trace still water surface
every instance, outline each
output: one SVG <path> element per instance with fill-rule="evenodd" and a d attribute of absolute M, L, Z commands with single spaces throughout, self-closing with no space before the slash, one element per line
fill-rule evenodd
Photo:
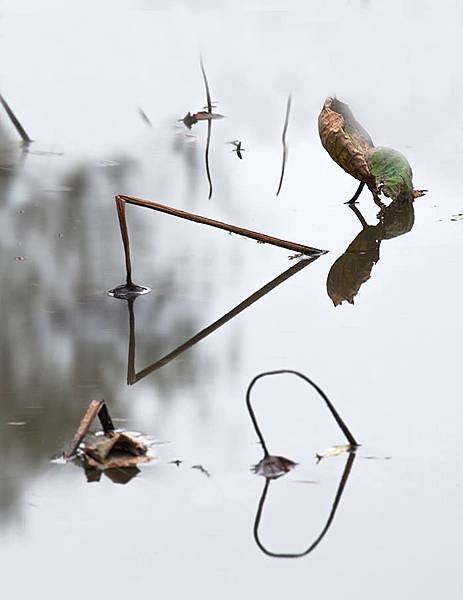
<path fill-rule="evenodd" d="M 346 1 L 342 2 L 158 2 L 146 0 L 91 3 L 0 1 L 0 88 L 35 142 L 22 154 L 10 123 L 1 112 L 2 167 L 0 171 L 1 373 L 0 442 L 0 559 L 3 587 L 10 598 L 79 598 L 88 593 L 119 600 L 131 595 L 202 599 L 261 598 L 433 599 L 458 597 L 462 590 L 460 571 L 462 486 L 461 321 L 462 278 L 458 276 L 463 234 L 461 187 L 463 82 L 461 78 L 463 12 L 460 3 Z M 282 368 L 302 370 L 326 391 L 360 443 L 331 527 L 313 552 L 302 558 L 276 558 L 263 553 L 252 532 L 265 481 L 249 469 L 263 457 L 244 402 L 247 385 L 258 372 Z M 254 390 L 255 407 L 269 450 L 300 463 L 289 474 L 268 484 L 259 527 L 260 542 L 270 553 L 301 554 L 314 542 L 326 523 L 347 463 L 347 455 L 315 461 L 315 452 L 345 441 L 317 394 L 290 375 L 260 380 Z M 365 191 L 355 212 L 344 204 L 357 187 L 326 155 L 317 136 L 317 116 L 326 96 L 335 93 L 348 102 L 375 142 L 405 152 L 413 167 L 415 187 L 430 190 L 397 225 L 396 238 L 378 231 L 377 208 Z M 129 386 L 127 380 L 129 342 L 136 345 L 135 372 L 143 371 L 294 265 L 287 251 L 133 206 L 127 207 L 135 281 L 153 289 L 132 304 L 106 296 L 106 291 L 124 280 L 123 254 L 113 196 L 118 193 L 131 194 L 330 251 L 293 274 L 201 342 Z M 90 399 L 104 397 L 118 426 L 154 436 L 157 459 L 124 486 L 105 476 L 89 484 L 82 469 L 49 461 L 69 442 Z M 329 270 L 361 232 L 375 245 L 370 277 L 354 294 L 354 304 L 334 305 L 326 289 Z M 227 117 L 213 122 L 209 160 L 214 191 L 210 201 L 204 163 L 207 123 L 198 123 L 189 131 L 179 120 L 207 103 L 198 60 L 201 51 L 217 111 Z M 276 199 L 282 156 L 281 136 L 289 92 L 293 99 L 287 134 L 289 151 L 282 191 Z M 226 142 L 240 139 L 245 150 L 241 161 Z M 140 117 L 139 106 L 151 121 L 151 127 Z"/>

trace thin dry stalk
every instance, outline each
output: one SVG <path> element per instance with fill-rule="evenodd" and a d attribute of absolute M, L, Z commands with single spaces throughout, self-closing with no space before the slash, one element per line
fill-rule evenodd
<path fill-rule="evenodd" d="M 283 148 L 281 173 L 278 188 L 276 194 L 277 197 L 281 190 L 282 185 L 284 177 L 287 157 L 287 150 L 286 135 L 288 126 L 291 107 L 292 99 L 290 94 L 288 97 L 285 116 L 284 126 L 282 134 L 282 144 Z"/>
<path fill-rule="evenodd" d="M 205 160 L 206 172 L 209 185 L 209 190 L 208 199 L 211 199 L 213 191 L 212 181 L 210 172 L 209 157 L 210 142 L 211 136 L 212 120 L 213 119 L 209 118 L 207 128 L 207 136 L 205 152 Z M 206 91 L 207 106 L 207 110 L 210 115 L 212 115 L 212 104 L 209 86 L 203 62 L 201 57 L 200 61 L 200 65 Z"/>
<path fill-rule="evenodd" d="M 64 458 L 68 460 L 74 456 L 80 444 L 87 433 L 93 421 L 98 414 L 101 408 L 104 404 L 104 400 L 92 400 L 89 405 L 85 414 L 81 421 L 68 449 L 64 454 Z"/>
<path fill-rule="evenodd" d="M 9 117 L 21 138 L 24 144 L 30 144 L 32 141 L 21 124 L 19 120 L 14 113 L 9 105 L 0 93 L 0 102 L 7 113 Z"/>
<path fill-rule="evenodd" d="M 281 239 L 233 225 L 207 218 L 199 215 L 147 200 L 131 196 L 123 195 L 117 195 L 116 201 L 124 246 L 126 261 L 127 272 L 131 274 L 130 250 L 125 215 L 125 210 L 121 207 L 121 202 L 126 202 L 130 204 L 141 206 L 167 214 L 191 221 L 221 229 L 245 237 L 264 243 L 284 248 L 288 250 L 306 255 L 321 255 L 327 251 Z"/>

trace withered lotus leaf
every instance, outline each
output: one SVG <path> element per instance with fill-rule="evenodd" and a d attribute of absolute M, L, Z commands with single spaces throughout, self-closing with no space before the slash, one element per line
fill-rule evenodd
<path fill-rule="evenodd" d="M 394 200 L 411 200 L 424 194 L 425 190 L 414 190 L 412 180 L 412 170 L 405 156 L 395 150 L 383 147 L 375 147 L 369 134 L 355 118 L 348 105 L 335 98 L 327 98 L 319 116 L 319 132 L 322 144 L 333 160 L 349 174 L 358 180 L 366 184 L 376 199 L 380 193 Z"/>
<path fill-rule="evenodd" d="M 368 165 L 368 158 L 370 150 L 374 147 L 370 136 L 364 128 L 358 123 L 348 105 L 335 98 L 327 98 L 320 114 L 318 122 L 320 137 L 323 145 L 333 160 L 349 174 L 360 181 L 367 183 L 368 187 L 375 186 L 375 182 Z"/>

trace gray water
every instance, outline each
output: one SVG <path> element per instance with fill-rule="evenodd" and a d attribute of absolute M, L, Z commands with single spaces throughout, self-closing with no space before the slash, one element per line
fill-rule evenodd
<path fill-rule="evenodd" d="M 460 356 L 462 279 L 457 274 L 463 234 L 461 188 L 463 82 L 461 78 L 463 11 L 460 2 L 287 2 L 283 0 L 170 2 L 149 0 L 85 2 L 0 1 L 0 89 L 35 142 L 23 153 L 14 128 L 1 110 L 0 230 L 1 260 L 0 556 L 2 587 L 10 598 L 148 597 L 209 599 L 254 598 L 434 599 L 458 597 L 463 588 L 459 569 L 462 528 Z M 273 289 L 211 335 L 128 387 L 129 312 L 127 303 L 105 293 L 125 279 L 123 253 L 114 201 L 117 193 L 130 194 L 329 251 Z M 265 480 L 249 470 L 263 455 L 245 405 L 246 387 L 258 372 L 283 368 L 301 370 L 325 390 L 360 443 L 334 518 L 324 538 L 308 556 L 280 559 L 263 553 L 253 536 L 254 521 Z M 127 206 L 135 281 L 153 290 L 133 303 L 135 370 L 139 372 L 196 334 L 291 266 L 291 252 L 138 207 Z M 348 456 L 315 459 L 316 452 L 346 441 L 315 392 L 295 377 L 284 375 L 259 381 L 254 388 L 254 407 L 270 451 L 300 463 L 289 474 L 269 483 L 260 524 L 260 541 L 272 553 L 300 553 L 312 545 L 327 521 Z M 332 162 L 318 139 L 317 117 L 326 96 L 335 93 L 350 105 L 375 142 L 404 152 L 413 166 L 415 187 L 430 191 L 415 202 L 413 227 L 402 235 L 380 242 L 379 260 L 351 303 L 334 306 L 326 291 L 329 271 L 363 227 L 346 202 L 357 183 Z M 50 462 L 69 442 L 87 406 L 93 398 L 105 398 L 117 426 L 153 436 L 156 458 L 124 486 L 103 475 L 99 482 L 87 483 L 85 472 L 75 465 Z M 190 132 L 177 120 L 207 103 L 198 60 L 202 53 L 216 110 L 227 117 L 212 123 L 210 158 L 213 194 L 209 201 L 204 161 L 207 123 L 197 123 Z M 293 100 L 287 135 L 289 151 L 282 191 L 276 199 L 282 156 L 281 135 L 289 92 Z M 378 209 L 365 191 L 357 208 L 368 223 L 376 226 Z M 244 158 L 239 161 L 228 140 L 243 140 Z M 151 120 L 151 128 L 140 118 L 139 106 Z"/>

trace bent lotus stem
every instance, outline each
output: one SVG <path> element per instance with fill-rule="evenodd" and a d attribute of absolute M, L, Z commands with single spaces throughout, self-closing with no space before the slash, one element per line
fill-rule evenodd
<path fill-rule="evenodd" d="M 291 374 L 299 377 L 315 389 L 324 401 L 330 412 L 347 439 L 350 445 L 354 448 L 358 447 L 359 445 L 350 431 L 346 424 L 340 416 L 334 406 L 320 387 L 307 376 L 295 370 L 283 369 L 264 372 L 254 377 L 248 387 L 246 394 L 246 403 L 254 428 L 264 451 L 265 456 L 270 456 L 263 436 L 258 425 L 251 401 L 251 391 L 258 380 L 264 377 L 285 374 Z"/>
<path fill-rule="evenodd" d="M 297 243 L 292 242 L 218 221 L 192 213 L 154 202 L 131 196 L 117 195 L 115 199 L 124 251 L 126 270 L 126 284 L 118 286 L 108 292 L 109 295 L 123 299 L 144 294 L 150 291 L 150 289 L 133 283 L 132 278 L 132 268 L 129 237 L 125 209 L 126 203 L 144 207 L 194 222 L 210 226 L 253 239 L 259 242 L 281 247 L 299 253 L 305 257 L 321 256 L 328 251 L 323 250 Z"/>
<path fill-rule="evenodd" d="M 115 198 L 124 248 L 127 277 L 127 283 L 132 283 L 132 268 L 130 256 L 130 248 L 128 232 L 125 211 L 125 203 L 136 205 L 198 223 L 214 227 L 264 243 L 280 247 L 309 256 L 325 254 L 327 251 L 297 243 L 281 239 L 265 234 L 215 220 L 148 200 L 126 195 L 117 195 Z"/>
<path fill-rule="evenodd" d="M 365 185 L 365 183 L 361 181 L 355 193 L 352 198 L 348 201 L 347 200 L 346 204 L 352 205 L 356 203 L 362 192 Z"/>

